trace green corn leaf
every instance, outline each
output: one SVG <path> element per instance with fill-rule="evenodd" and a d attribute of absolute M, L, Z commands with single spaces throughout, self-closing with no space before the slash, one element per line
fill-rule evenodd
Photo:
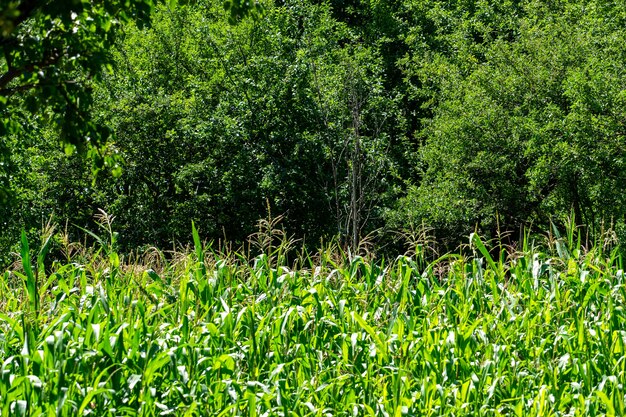
<path fill-rule="evenodd" d="M 387 353 L 387 344 L 383 342 L 383 341 L 375 330 L 356 312 L 352 310 L 351 314 L 353 318 L 361 327 L 364 330 L 368 333 L 374 342 L 378 350 L 386 357 Z"/>
<path fill-rule="evenodd" d="M 25 275 L 25 285 L 30 305 L 31 310 L 35 312 L 39 311 L 39 297 L 37 287 L 37 280 L 32 268 L 30 256 L 30 251 L 27 237 L 25 231 L 23 229 L 21 235 L 21 251 L 20 249 L 22 264 Z"/>
<path fill-rule="evenodd" d="M 472 233 L 470 236 L 470 242 L 473 243 L 480 252 L 485 259 L 490 268 L 496 273 L 499 273 L 499 269 L 496 265 L 491 255 L 487 249 L 477 233 Z"/>

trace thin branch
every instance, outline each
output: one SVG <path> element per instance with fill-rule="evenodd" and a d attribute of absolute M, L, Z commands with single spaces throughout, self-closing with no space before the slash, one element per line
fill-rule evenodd
<path fill-rule="evenodd" d="M 26 72 L 33 72 L 34 70 L 44 68 L 56 64 L 62 56 L 59 50 L 55 48 L 55 50 L 48 51 L 48 55 L 44 57 L 43 61 L 28 64 L 22 67 L 15 68 L 11 68 L 6 72 L 0 76 L 0 91 L 4 91 L 6 86 L 13 80 Z"/>
<path fill-rule="evenodd" d="M 11 96 L 16 93 L 27 91 L 35 88 L 39 86 L 41 84 L 33 83 L 29 83 L 31 84 L 26 84 L 14 87 L 8 88 L 0 89 L 0 96 L 4 96 L 7 97 Z"/>
<path fill-rule="evenodd" d="M 59 83 L 61 84 L 45 83 L 33 83 L 21 85 L 19 86 L 2 89 L 0 91 L 0 96 L 8 97 L 16 93 L 21 92 L 28 91 L 32 89 L 44 86 L 51 86 L 58 87 L 62 85 L 66 85 L 79 84 L 79 81 L 73 80 L 66 80 Z"/>

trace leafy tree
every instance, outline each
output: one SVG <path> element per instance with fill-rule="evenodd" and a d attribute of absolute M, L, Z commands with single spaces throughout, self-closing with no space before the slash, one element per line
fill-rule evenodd
<path fill-rule="evenodd" d="M 77 149 L 83 153 L 89 149 L 96 170 L 106 162 L 113 164 L 116 159 L 102 151 L 101 145 L 111 134 L 108 125 L 95 123 L 91 113 L 93 80 L 97 79 L 104 68 L 111 68 L 112 58 L 110 51 L 121 26 L 132 19 L 141 25 L 148 23 L 153 6 L 153 0 L 116 1 L 110 0 L 102 2 L 66 0 L 0 0 L 0 214 L 2 218 L 2 233 L 0 237 L 1 261 L 5 258 L 10 241 L 18 236 L 16 228 L 40 226 L 45 212 L 55 211 L 44 207 L 45 202 L 51 202 L 37 192 L 51 180 L 39 173 L 40 178 L 30 169 L 44 167 L 53 163 L 54 157 L 41 151 L 64 144 L 67 153 Z"/>
<path fill-rule="evenodd" d="M 11 116 L 17 114 L 16 107 L 21 106 L 59 127 L 63 142 L 82 148 L 89 143 L 97 143 L 110 134 L 106 127 L 97 125 L 91 120 L 89 111 L 91 99 L 89 78 L 98 76 L 103 67 L 111 64 L 110 50 L 113 44 L 117 30 L 124 23 L 132 19 L 141 24 L 148 22 L 153 5 L 153 0 L 113 1 L 98 2 L 63 0 L 31 0 L 15 1 L 3 0 L 1 5 L 0 28 L 0 46 L 2 53 L 0 60 L 0 135 L 20 134 L 20 119 Z"/>
<path fill-rule="evenodd" d="M 506 231 L 533 223 L 545 224 L 551 216 L 564 216 L 573 210 L 578 221 L 595 228 L 603 219 L 624 221 L 624 192 L 618 184 L 624 182 L 624 127 L 620 116 L 624 110 L 622 86 L 625 80 L 621 63 L 625 52 L 624 6 L 602 2 L 558 2 L 548 5 L 541 2 L 524 2 L 512 36 L 501 34 L 481 47 L 483 57 L 468 65 L 453 59 L 436 58 L 427 65 L 439 72 L 440 76 L 434 77 L 439 97 L 421 134 L 425 141 L 421 157 L 423 179 L 411 189 L 403 202 L 404 222 L 426 221 L 437 227 L 444 236 L 461 236 L 478 225 L 481 229 L 494 232 L 499 223 Z M 415 72 L 423 76 L 436 72 L 422 70 Z"/>
<path fill-rule="evenodd" d="M 385 155 L 391 135 L 398 127 L 397 100 L 385 89 L 382 62 L 376 49 L 360 47 L 359 34 L 333 19 L 328 6 L 295 1 L 281 7 L 268 7 L 262 20 L 243 20 L 235 26 L 228 24 L 229 14 L 218 4 L 207 3 L 190 7 L 159 7 L 151 29 L 128 29 L 116 55 L 116 67 L 122 70 L 106 76 L 97 91 L 102 115 L 113 126 L 117 139 L 113 147 L 124 157 L 124 175 L 103 188 L 110 198 L 107 210 L 117 215 L 121 235 L 129 246 L 145 243 L 162 243 L 188 239 L 190 218 L 202 225 L 205 236 L 242 240 L 255 229 L 256 220 L 265 216 L 268 201 L 273 213 L 284 213 L 287 230 L 314 243 L 323 235 L 363 233 L 381 224 L 381 203 L 388 190 L 389 162 Z M 351 194 L 358 176 L 362 185 Z M 355 153 L 356 137 L 362 143 Z"/>

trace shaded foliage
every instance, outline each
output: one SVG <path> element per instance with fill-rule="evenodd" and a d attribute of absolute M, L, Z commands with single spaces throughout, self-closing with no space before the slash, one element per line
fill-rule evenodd
<path fill-rule="evenodd" d="M 624 105 L 625 6 L 608 0 L 570 1 L 398 0 L 222 2 L 207 1 L 183 2 L 81 5 L 51 10 L 53 2 L 40 5 L 22 24 L 6 9 L 0 20 L 4 45 L 22 45 L 20 49 L 5 48 L 1 71 L 18 74 L 2 87 L 1 108 L 4 132 L 0 139 L 0 174 L 3 254 L 17 240 L 19 228 L 36 229 L 49 218 L 87 228 L 100 207 L 117 217 L 121 244 L 126 250 L 150 244 L 188 243 L 189 225 L 193 219 L 205 238 L 243 242 L 255 229 L 258 218 L 283 214 L 286 230 L 314 247 L 320 240 L 336 236 L 343 245 L 356 248 L 367 235 L 392 254 L 400 247 L 392 230 L 415 232 L 431 226 L 440 242 L 456 247 L 460 237 L 476 229 L 493 238 L 500 231 L 517 231 L 534 225 L 540 228 L 571 215 L 594 235 L 608 222 L 625 231 Z M 109 137 L 91 161 L 64 157 L 59 142 L 78 147 Z M 26 72 L 30 63 L 60 50 L 59 60 Z M 107 162 L 116 176 L 97 171 Z M 55 29 L 43 37 L 46 24 Z"/>

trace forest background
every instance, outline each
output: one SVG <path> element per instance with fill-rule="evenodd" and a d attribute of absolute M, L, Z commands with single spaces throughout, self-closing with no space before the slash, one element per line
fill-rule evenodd
<path fill-rule="evenodd" d="M 257 220 L 282 214 L 284 230 L 314 249 L 323 240 L 335 239 L 354 248 L 366 237 L 380 253 L 398 253 L 404 243 L 398 233 L 413 237 L 427 230 L 443 248 L 452 249 L 474 230 L 489 238 L 510 230 L 513 241 L 523 230 L 549 230 L 550 223 L 572 218 L 592 236 L 611 227 L 618 239 L 626 239 L 626 2 L 604 0 L 537 1 L 435 0 L 264 1 L 255 6 L 202 0 L 189 3 L 107 2 L 105 6 L 83 2 L 3 2 L 0 68 L 0 264 L 9 264 L 23 228 L 33 239 L 49 221 L 67 229 L 72 239 L 82 239 L 100 208 L 114 216 L 120 251 L 130 251 L 153 245 L 165 248 L 189 243 L 193 220 L 204 239 L 241 243 L 256 230 Z M 18 8 L 31 7 L 31 16 Z"/>

